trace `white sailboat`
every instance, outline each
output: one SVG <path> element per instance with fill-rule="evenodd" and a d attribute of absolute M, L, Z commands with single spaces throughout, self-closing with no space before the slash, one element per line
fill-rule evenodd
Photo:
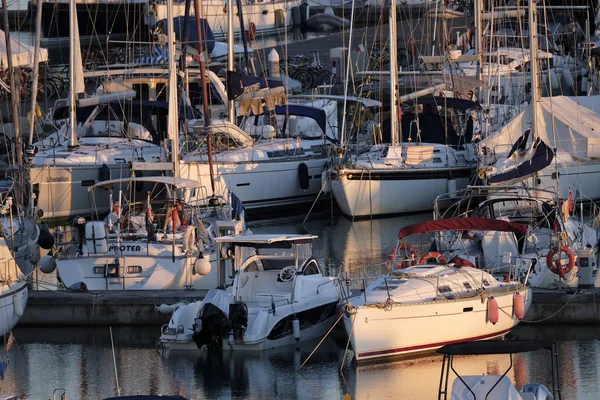
<path fill-rule="evenodd" d="M 342 164 L 335 166 L 328 171 L 332 192 L 337 204 L 346 216 L 361 217 L 424 211 L 431 210 L 433 201 L 438 195 L 466 187 L 477 161 L 474 145 L 470 143 L 473 131 L 473 120 L 467 115 L 462 115 L 465 132 L 456 132 L 450 121 L 452 102 L 457 105 L 461 100 L 435 96 L 419 99 L 440 89 L 440 85 L 410 95 L 399 97 L 396 52 L 392 51 L 390 55 L 391 125 L 391 140 L 389 144 L 376 145 L 367 152 L 344 160 Z M 390 48 L 396 48 L 397 33 L 396 28 L 396 9 L 393 2 L 390 13 Z M 401 103 L 414 100 L 415 108 L 414 114 L 405 113 L 402 117 L 402 126 L 399 125 L 401 108 Z M 420 113 L 418 104 L 429 109 L 429 113 Z M 467 110 L 470 102 L 463 100 L 460 106 Z"/>
<path fill-rule="evenodd" d="M 501 283 L 488 272 L 475 268 L 459 258 L 448 261 L 436 254 L 429 253 L 419 260 L 415 257 L 415 253 L 402 241 L 408 236 L 442 231 L 472 229 L 507 232 L 521 236 L 525 228 L 520 225 L 497 220 L 459 218 L 414 224 L 401 229 L 398 237 L 397 250 L 393 253 L 391 272 L 375 280 L 361 294 L 347 298 L 343 307 L 345 328 L 351 342 L 357 362 L 395 357 L 412 356 L 432 351 L 446 344 L 464 341 L 492 339 L 505 335 L 523 318 L 531 303 L 532 297 L 531 289 L 521 282 L 509 280 Z"/>

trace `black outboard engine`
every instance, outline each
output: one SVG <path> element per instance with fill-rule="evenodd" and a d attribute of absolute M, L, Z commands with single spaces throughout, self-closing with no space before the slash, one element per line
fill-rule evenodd
<path fill-rule="evenodd" d="M 194 325 L 194 330 L 193 339 L 199 349 L 206 345 L 208 349 L 221 349 L 223 340 L 226 336 L 229 330 L 229 326 L 227 318 L 225 314 L 220 308 L 213 304 L 207 302 L 202 309 L 201 314 Z"/>
<path fill-rule="evenodd" d="M 229 316 L 234 338 L 236 341 L 243 340 L 243 335 L 247 327 L 248 321 L 248 309 L 246 304 L 242 302 L 237 302 L 229 305 Z"/>

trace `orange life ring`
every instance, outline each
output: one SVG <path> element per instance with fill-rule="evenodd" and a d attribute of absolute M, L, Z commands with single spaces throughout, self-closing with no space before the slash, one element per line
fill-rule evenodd
<path fill-rule="evenodd" d="M 550 271 L 558 275 L 563 279 L 565 279 L 566 274 L 572 270 L 575 264 L 575 256 L 572 250 L 567 246 L 562 246 L 559 251 L 558 246 L 550 250 L 546 257 L 546 263 Z M 566 253 L 568 257 L 569 261 L 567 265 L 563 265 L 560 258 L 553 260 L 554 256 L 561 253 Z"/>
<path fill-rule="evenodd" d="M 410 254 L 411 257 L 408 259 L 403 259 L 399 264 L 398 268 L 406 268 L 417 263 L 418 254 L 414 248 L 410 244 L 400 243 L 396 249 L 392 249 L 390 253 L 390 261 L 394 261 L 395 256 L 401 251 L 405 251 L 406 255 Z"/>
<path fill-rule="evenodd" d="M 446 264 L 447 260 L 445 258 L 441 253 L 433 251 L 426 253 L 421 259 L 420 258 L 419 264 L 425 264 L 427 263 L 429 259 L 435 259 L 435 263 Z"/>

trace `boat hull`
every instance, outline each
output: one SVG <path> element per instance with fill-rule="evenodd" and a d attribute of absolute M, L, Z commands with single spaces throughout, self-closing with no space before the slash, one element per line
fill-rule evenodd
<path fill-rule="evenodd" d="M 454 180 L 456 184 L 455 189 L 465 189 L 469 182 L 472 171 L 472 167 L 462 167 L 460 168 L 426 169 L 420 170 L 403 169 L 385 170 L 341 170 L 331 178 L 331 189 L 337 204 L 345 215 L 353 217 L 360 217 L 428 211 L 433 210 L 433 202 L 439 195 L 453 191 L 449 182 Z"/>
<path fill-rule="evenodd" d="M 518 324 L 519 320 L 513 317 L 513 296 L 515 290 L 494 296 L 499 306 L 499 321 L 495 324 L 489 322 L 487 314 L 487 302 L 478 295 L 469 299 L 449 300 L 411 304 L 395 304 L 388 310 L 374 306 L 361 306 L 344 312 L 344 324 L 351 341 L 357 362 L 373 361 L 393 357 L 409 357 L 431 352 L 444 345 L 457 342 L 492 339 L 503 336 Z M 525 311 L 530 307 L 532 297 L 530 289 L 520 291 L 525 300 Z"/>
<path fill-rule="evenodd" d="M 17 324 L 24 311 L 27 302 L 28 292 L 27 283 L 24 281 L 20 281 L 10 285 L 4 284 L 0 291 L 0 311 L 2 314 L 0 325 L 0 335 L 6 337 L 9 333 Z"/>

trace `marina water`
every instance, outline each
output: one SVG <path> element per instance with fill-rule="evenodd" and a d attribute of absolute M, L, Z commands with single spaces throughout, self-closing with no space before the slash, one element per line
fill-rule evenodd
<path fill-rule="evenodd" d="M 259 353 L 203 352 L 191 353 L 160 353 L 155 350 L 160 327 L 112 327 L 114 342 L 114 359 L 109 327 L 90 327 L 31 328 L 19 326 L 14 333 L 16 342 L 7 354 L 10 364 L 0 385 L 0 393 L 27 394 L 29 399 L 50 399 L 54 389 L 64 388 L 68 399 L 98 399 L 118 395 L 151 394 L 181 394 L 192 399 L 339 399 L 347 393 L 354 399 L 436 399 L 442 358 L 435 355 L 422 358 L 356 367 L 351 364 L 352 350 L 346 351 L 347 340 L 342 330 L 333 333 L 298 371 L 318 343 L 304 343 L 298 348 L 285 348 Z M 303 226 L 302 217 L 253 222 L 250 227 L 256 233 L 311 233 L 319 236 L 314 245 L 315 256 L 335 274 L 343 262 L 355 277 L 377 274 L 384 270 L 383 264 L 396 240 L 398 230 L 406 225 L 430 219 L 430 214 L 353 222 L 342 216 L 331 217 L 325 212 L 312 215 Z M 589 326 L 558 326 L 521 323 L 511 335 L 518 339 L 558 340 L 563 399 L 597 399 L 600 374 L 600 329 Z M 531 381 L 550 385 L 551 374 L 548 364 L 548 353 L 541 352 L 514 355 L 514 367 L 508 375 L 519 386 Z M 461 357 L 456 365 L 459 372 L 469 374 L 502 374 L 511 363 L 507 355 Z"/>

